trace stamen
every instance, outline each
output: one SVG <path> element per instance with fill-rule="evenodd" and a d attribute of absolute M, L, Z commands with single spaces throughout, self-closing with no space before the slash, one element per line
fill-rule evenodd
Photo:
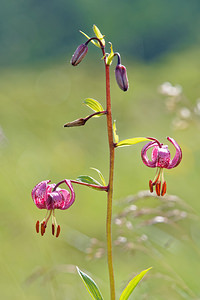
<path fill-rule="evenodd" d="M 52 224 L 52 235 L 56 234 L 55 233 L 55 226 L 56 225 Z"/>
<path fill-rule="evenodd" d="M 52 213 L 52 209 L 51 209 L 48 214 L 49 215 L 45 218 L 45 222 L 47 225 L 47 221 L 48 222 L 50 218 Z"/>
<path fill-rule="evenodd" d="M 149 180 L 149 187 L 151 194 L 153 191 L 153 184 L 152 180 Z"/>
<path fill-rule="evenodd" d="M 56 237 L 58 237 L 60 233 L 60 225 L 58 225 L 57 228 Z"/>
<path fill-rule="evenodd" d="M 159 197 L 160 195 L 161 185 L 161 181 L 158 181 L 156 184 L 156 192 Z"/>
<path fill-rule="evenodd" d="M 39 224 L 40 226 L 39 219 L 36 223 L 36 232 L 39 233 Z"/>
<path fill-rule="evenodd" d="M 153 183 L 151 184 L 155 185 L 159 179 L 160 178 L 160 174 L 162 169 L 161 168 L 157 168 L 155 177 L 154 178 Z"/>
<path fill-rule="evenodd" d="M 161 196 L 164 196 L 165 195 L 167 186 L 166 185 L 166 181 L 164 181 L 162 187 Z"/>
<path fill-rule="evenodd" d="M 41 225 L 41 235 L 43 236 L 45 232 L 46 226 L 45 220 Z"/>

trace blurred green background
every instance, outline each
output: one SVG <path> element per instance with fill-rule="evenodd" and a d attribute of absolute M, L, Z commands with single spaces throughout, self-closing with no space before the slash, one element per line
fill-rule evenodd
<path fill-rule="evenodd" d="M 112 1 L 16 0 L 1 0 L 0 19 L 0 180 L 1 189 L 0 250 L 1 299 L 46 299 L 73 300 L 90 298 L 77 273 L 74 266 L 86 271 L 97 281 L 105 299 L 109 299 L 108 278 L 105 250 L 106 195 L 102 193 L 76 185 L 76 202 L 68 211 L 56 211 L 57 222 L 61 225 L 61 236 L 57 239 L 52 237 L 48 227 L 44 238 L 35 233 L 35 221 L 43 219 L 45 212 L 36 208 L 30 194 L 33 187 L 42 180 L 51 179 L 54 183 L 66 178 L 75 179 L 78 175 L 87 174 L 98 179 L 97 174 L 89 167 L 97 167 L 108 179 L 108 150 L 105 117 L 92 119 L 83 128 L 63 128 L 64 123 L 87 115 L 91 112 L 82 103 L 86 97 L 96 98 L 105 107 L 104 67 L 99 49 L 90 44 L 87 56 L 79 67 L 74 68 L 69 63 L 72 53 L 86 39 L 78 32 L 79 28 L 91 37 L 93 24 L 97 25 L 105 36 L 107 42 L 111 41 L 115 51 L 120 52 L 123 64 L 127 66 L 130 88 L 127 94 L 119 90 L 114 77 L 115 61 L 111 67 L 111 87 L 113 118 L 117 120 L 118 133 L 121 139 L 138 136 L 155 136 L 165 144 L 167 135 L 175 138 L 183 149 L 183 160 L 179 168 L 165 172 L 169 195 L 178 195 L 185 203 L 169 202 L 155 198 L 139 199 L 136 209 L 155 208 L 142 216 L 122 218 L 120 214 L 128 208 L 134 210 L 136 205 L 123 199 L 148 188 L 148 181 L 154 177 L 155 171 L 144 166 L 140 158 L 141 145 L 116 150 L 113 239 L 117 294 L 119 299 L 120 292 L 133 275 L 152 265 L 152 269 L 130 299 L 200 299 L 199 279 L 200 275 L 200 231 L 199 218 L 200 210 L 198 186 L 200 178 L 200 141 L 199 137 L 200 123 L 200 92 L 199 75 L 200 71 L 199 48 L 200 2 L 196 0 L 152 1 L 136 0 Z M 165 82 L 170 82 L 167 91 Z M 119 227 L 121 221 L 125 226 Z"/>

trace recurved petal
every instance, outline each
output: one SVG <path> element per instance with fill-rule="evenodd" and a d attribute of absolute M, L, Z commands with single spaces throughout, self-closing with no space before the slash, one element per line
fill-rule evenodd
<path fill-rule="evenodd" d="M 50 181 L 51 180 L 47 180 L 39 183 L 33 188 L 32 193 L 32 198 L 34 202 L 38 208 L 42 209 L 46 208 L 47 191 L 48 184 Z"/>
<path fill-rule="evenodd" d="M 154 168 L 156 167 L 157 157 L 154 155 L 152 155 L 152 160 L 149 160 L 148 156 L 147 155 L 147 151 L 152 147 L 156 147 L 157 143 L 155 142 L 150 142 L 146 144 L 142 149 L 141 153 L 141 157 L 143 161 L 146 166 Z"/>
<path fill-rule="evenodd" d="M 67 185 L 70 191 L 70 192 L 65 189 L 58 189 L 58 193 L 61 195 L 62 199 L 61 201 L 59 198 L 59 201 L 54 202 L 54 208 L 60 209 L 63 210 L 67 209 L 74 203 L 75 197 L 74 189 L 73 188 L 70 180 L 65 180 L 65 182 Z"/>
<path fill-rule="evenodd" d="M 167 137 L 168 140 L 172 143 L 176 150 L 175 156 L 174 157 L 170 162 L 168 168 L 169 169 L 173 168 L 177 166 L 178 166 L 182 159 L 182 151 L 179 145 L 178 144 L 173 138 Z"/>

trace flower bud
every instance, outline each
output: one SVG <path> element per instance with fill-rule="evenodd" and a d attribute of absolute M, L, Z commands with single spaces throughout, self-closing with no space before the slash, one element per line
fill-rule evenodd
<path fill-rule="evenodd" d="M 71 122 L 64 124 L 64 127 L 72 127 L 79 126 L 83 126 L 85 123 L 86 122 L 84 118 L 80 118 L 80 119 L 75 120 Z"/>
<path fill-rule="evenodd" d="M 129 86 L 127 74 L 126 67 L 120 64 L 119 63 L 116 67 L 115 72 L 116 82 L 117 80 L 118 85 L 123 91 L 127 91 Z"/>
<path fill-rule="evenodd" d="M 74 53 L 71 59 L 71 63 L 73 66 L 77 66 L 80 63 L 87 53 L 88 49 L 88 46 L 85 44 L 81 44 L 81 46 L 80 44 Z"/>

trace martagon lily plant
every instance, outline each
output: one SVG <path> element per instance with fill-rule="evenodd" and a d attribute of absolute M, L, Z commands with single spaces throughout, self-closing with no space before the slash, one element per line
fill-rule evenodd
<path fill-rule="evenodd" d="M 113 183 L 114 177 L 114 170 L 115 152 L 116 148 L 133 145 L 143 142 L 148 142 L 142 149 L 141 154 L 142 159 L 145 165 L 152 168 L 157 168 L 156 174 L 154 179 L 149 181 L 150 192 L 153 192 L 154 185 L 157 196 L 164 196 L 166 192 L 166 181 L 164 180 L 163 169 L 172 169 L 180 164 L 182 157 L 182 152 L 180 147 L 176 141 L 172 138 L 168 137 L 168 141 L 175 147 L 176 153 L 172 159 L 168 146 L 161 143 L 156 139 L 151 137 L 135 137 L 120 141 L 116 131 L 116 122 L 113 122 L 112 117 L 110 89 L 110 67 L 115 57 L 117 58 L 117 64 L 115 68 L 115 75 L 117 84 L 122 91 L 128 91 L 129 85 L 126 67 L 121 64 L 121 58 L 119 52 L 114 52 L 112 44 L 110 42 L 110 54 L 105 51 L 106 44 L 104 37 L 98 28 L 94 24 L 93 29 L 95 36 L 91 37 L 82 32 L 81 33 L 87 38 L 86 42 L 78 46 L 71 59 L 71 64 L 75 66 L 79 65 L 86 55 L 88 51 L 88 46 L 91 42 L 101 50 L 105 69 L 106 109 L 96 100 L 88 98 L 83 103 L 93 110 L 93 113 L 84 118 L 80 118 L 71 122 L 66 123 L 64 127 L 84 126 L 88 120 L 94 117 L 106 116 L 109 152 L 109 180 L 107 184 L 101 172 L 96 168 L 102 182 L 100 183 L 88 175 L 80 176 L 75 180 L 67 179 L 62 180 L 56 184 L 50 184 L 50 180 L 46 180 L 39 183 L 32 189 L 32 198 L 35 204 L 38 208 L 48 210 L 45 218 L 40 222 L 36 221 L 36 232 L 43 236 L 45 232 L 50 218 L 52 218 L 52 235 L 60 236 L 61 227 L 56 223 L 55 212 L 56 209 L 64 210 L 69 209 L 75 200 L 75 193 L 72 185 L 77 184 L 89 187 L 99 191 L 104 191 L 107 195 L 106 237 L 107 243 L 107 257 L 109 277 L 110 297 L 111 300 L 116 300 L 112 248 L 112 229 L 111 225 L 112 221 Z M 103 297 L 97 285 L 92 278 L 78 268 L 77 269 L 79 274 L 93 299 L 98 300 L 103 300 Z M 125 288 L 120 296 L 119 300 L 124 300 L 128 299 L 138 283 L 151 268 L 148 268 L 132 279 Z M 148 159 L 147 152 L 150 148 L 152 150 L 151 159 Z M 67 189 L 59 188 L 63 183 Z"/>

